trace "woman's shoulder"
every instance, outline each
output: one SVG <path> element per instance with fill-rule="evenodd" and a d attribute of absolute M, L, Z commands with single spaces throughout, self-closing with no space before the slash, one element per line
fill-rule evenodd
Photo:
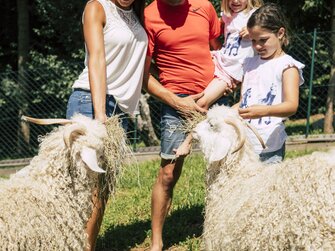
<path fill-rule="evenodd" d="M 83 20 L 84 22 L 98 21 L 104 22 L 105 17 L 105 13 L 104 8 L 101 3 L 97 0 L 92 0 L 87 2 L 84 11 L 83 16 Z"/>
<path fill-rule="evenodd" d="M 102 1 L 98 0 L 91 0 L 87 2 L 85 6 L 85 10 L 88 9 L 94 9 L 96 8 L 99 9 L 104 7 L 101 5 L 103 5 Z"/>
<path fill-rule="evenodd" d="M 98 0 L 91 0 L 87 2 L 84 11 L 85 15 L 91 15 L 104 16 L 104 9 L 102 3 Z"/>

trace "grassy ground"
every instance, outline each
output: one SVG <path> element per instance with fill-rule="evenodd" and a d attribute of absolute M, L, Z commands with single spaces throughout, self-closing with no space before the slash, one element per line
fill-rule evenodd
<path fill-rule="evenodd" d="M 110 200 L 106 210 L 98 243 L 97 250 L 121 251 L 126 250 L 145 250 L 150 244 L 150 216 L 151 194 L 151 188 L 156 176 L 160 161 L 148 161 L 135 166 L 128 167 L 125 171 L 116 194 Z M 183 174 L 176 186 L 174 193 L 174 198 L 170 213 L 165 224 L 164 237 L 165 248 L 171 250 L 199 250 L 200 237 L 202 230 L 204 198 L 204 168 L 205 164 L 201 156 L 195 155 L 187 158 L 185 162 Z"/>
<path fill-rule="evenodd" d="M 117 251 L 130 250 L 134 251 L 145 250 L 150 246 L 150 218 L 151 188 L 156 176 L 159 165 L 159 161 L 148 161 L 135 166 L 128 167 L 125 171 L 116 193 L 109 201 L 105 214 L 97 246 L 97 250 L 110 251 Z M 204 170 L 205 164 L 201 155 L 195 154 L 186 158 L 183 173 L 174 191 L 174 197 L 172 207 L 164 227 L 164 244 L 165 250 L 176 250 L 180 251 L 189 250 L 200 250 L 203 219 L 204 201 Z M 310 153 L 310 151 L 291 151 L 287 152 L 287 158 L 291 158 Z"/>

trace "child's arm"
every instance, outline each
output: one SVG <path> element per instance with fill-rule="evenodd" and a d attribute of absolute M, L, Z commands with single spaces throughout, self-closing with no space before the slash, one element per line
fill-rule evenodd
<path fill-rule="evenodd" d="M 264 105 L 257 105 L 251 106 L 247 108 L 239 109 L 239 112 L 242 118 L 247 119 L 253 119 L 262 117 L 266 116 L 283 117 L 288 117 L 296 113 L 298 107 L 299 101 L 299 72 L 296 67 L 292 67 L 287 69 L 283 72 L 283 102 L 279 104 L 275 105 L 268 106 Z"/>
<path fill-rule="evenodd" d="M 236 83 L 232 83 L 232 86 L 228 86 L 228 84 L 224 81 L 217 78 L 214 78 L 209 84 L 204 91 L 204 95 L 197 102 L 197 104 L 201 107 L 205 109 L 209 109 L 210 106 L 217 100 L 222 96 L 226 96 L 233 92 L 233 91 L 236 87 Z"/>
<path fill-rule="evenodd" d="M 173 149 L 176 155 L 176 158 L 183 157 L 185 157 L 190 153 L 192 144 L 192 135 L 190 134 L 189 133 L 183 142 L 178 148 L 179 149 Z"/>

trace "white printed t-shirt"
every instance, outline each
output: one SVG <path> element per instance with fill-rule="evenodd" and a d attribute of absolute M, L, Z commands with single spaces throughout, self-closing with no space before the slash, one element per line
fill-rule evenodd
<path fill-rule="evenodd" d="M 215 57 L 214 62 L 216 66 L 215 71 L 215 75 L 219 77 L 221 76 L 220 71 L 223 71 L 235 80 L 242 81 L 243 74 L 243 70 L 242 66 L 244 59 L 248 57 L 252 57 L 255 55 L 254 50 L 252 46 L 251 40 L 247 39 L 242 39 L 240 35 L 242 28 L 246 27 L 248 19 L 251 15 L 256 9 L 253 9 L 248 12 L 243 12 L 233 13 L 231 17 L 227 17 L 221 13 L 224 24 L 224 32 L 225 42 L 221 50 L 213 52 L 211 54 Z"/>
<path fill-rule="evenodd" d="M 282 89 L 283 91 L 282 80 L 283 72 L 287 69 L 293 67 L 297 68 L 300 76 L 299 85 L 302 85 L 304 81 L 302 73 L 304 65 L 290 56 L 286 54 L 275 59 L 266 60 L 262 59 L 258 56 L 246 59 L 244 63 L 244 78 L 241 93 L 242 97 L 240 105 L 240 108 L 246 108 L 255 105 L 275 105 L 283 102 Z M 285 126 L 283 121 L 287 118 L 277 117 L 264 117 L 257 119 L 247 119 L 248 122 L 255 127 L 266 144 L 267 148 L 263 149 L 259 141 L 254 134 L 248 129 L 248 136 L 253 146 L 256 153 L 261 153 L 272 152 L 280 149 L 285 142 L 287 135 L 285 131 Z"/>

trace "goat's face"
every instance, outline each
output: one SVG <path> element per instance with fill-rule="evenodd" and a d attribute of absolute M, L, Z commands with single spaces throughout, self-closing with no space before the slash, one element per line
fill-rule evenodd
<path fill-rule="evenodd" d="M 82 115 L 76 115 L 72 120 L 74 124 L 66 125 L 63 136 L 66 146 L 71 149 L 75 148 L 80 154 L 81 158 L 85 163 L 92 171 L 99 172 L 106 172 L 101 168 L 99 166 L 99 160 L 103 159 L 104 144 L 104 140 L 107 136 L 105 125 L 95 120 L 93 120 Z"/>
<path fill-rule="evenodd" d="M 219 161 L 226 157 L 229 153 L 233 153 L 241 148 L 244 142 L 244 135 L 241 135 L 241 131 L 238 127 L 237 123 L 241 123 L 238 114 L 236 110 L 227 107 L 221 106 L 216 106 L 208 111 L 206 119 L 198 124 L 193 131 L 193 138 L 199 141 L 200 147 L 206 158 L 209 163 Z"/>

